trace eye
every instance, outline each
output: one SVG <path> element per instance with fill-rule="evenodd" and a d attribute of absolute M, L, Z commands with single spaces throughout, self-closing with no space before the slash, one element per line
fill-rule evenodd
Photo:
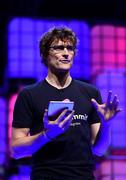
<path fill-rule="evenodd" d="M 52 47 L 54 50 L 64 50 L 64 46 L 62 45 L 57 45 L 56 47 L 56 45 Z"/>
<path fill-rule="evenodd" d="M 57 45 L 57 50 L 64 50 L 64 46 L 63 45 L 59 45 L 58 47 Z"/>
<path fill-rule="evenodd" d="M 74 46 L 71 45 L 67 45 L 66 49 L 67 47 L 67 50 L 73 51 L 74 50 Z"/>
<path fill-rule="evenodd" d="M 56 45 L 49 47 L 57 51 L 63 51 L 65 48 L 69 51 L 74 51 L 75 49 L 75 47 L 71 45 L 63 46 L 65 45 Z"/>

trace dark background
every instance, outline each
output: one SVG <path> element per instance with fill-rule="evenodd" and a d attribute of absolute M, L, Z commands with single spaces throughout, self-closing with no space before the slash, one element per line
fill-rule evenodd
<path fill-rule="evenodd" d="M 61 19 L 82 19 L 89 22 L 87 23 L 91 25 L 91 26 L 97 22 L 102 23 L 102 22 L 107 23 L 112 22 L 115 24 L 125 24 L 126 18 L 126 1 L 120 0 L 67 0 L 1 0 L 0 3 L 0 87 L 3 87 L 5 83 L 6 79 L 5 78 L 6 69 L 7 59 L 7 25 L 10 20 L 16 16 L 21 17 L 43 18 L 47 18 L 50 19 L 54 18 Z"/>
<path fill-rule="evenodd" d="M 108 19 L 112 18 L 121 19 L 125 19 L 126 13 L 126 2 L 122 0 L 1 0 L 0 3 L 0 13 L 1 17 L 5 17 L 7 18 L 13 16 L 22 16 L 43 17 L 60 17 L 65 17 L 84 18 L 88 19 L 93 18 L 97 18 Z"/>

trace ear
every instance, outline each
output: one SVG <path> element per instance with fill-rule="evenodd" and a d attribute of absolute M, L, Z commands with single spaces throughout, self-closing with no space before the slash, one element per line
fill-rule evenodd
<path fill-rule="evenodd" d="M 78 49 L 75 49 L 74 52 L 74 56 L 77 56 L 78 52 Z"/>
<path fill-rule="evenodd" d="M 41 63 L 45 65 L 47 68 L 48 64 L 48 59 L 41 54 L 40 56 L 41 58 Z"/>

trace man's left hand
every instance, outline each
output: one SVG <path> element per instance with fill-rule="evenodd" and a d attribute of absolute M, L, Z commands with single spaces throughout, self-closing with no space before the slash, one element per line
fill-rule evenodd
<path fill-rule="evenodd" d="M 109 121 L 115 117 L 117 113 L 118 113 L 123 109 L 118 108 L 119 102 L 118 97 L 117 99 L 117 95 L 114 96 L 113 100 L 111 100 L 112 98 L 112 93 L 113 92 L 109 91 L 106 103 L 103 104 L 99 104 L 95 99 L 91 99 L 91 100 L 99 115 L 102 121 Z"/>

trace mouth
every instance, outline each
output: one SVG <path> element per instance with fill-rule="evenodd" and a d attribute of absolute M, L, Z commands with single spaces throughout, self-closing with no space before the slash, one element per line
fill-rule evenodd
<path fill-rule="evenodd" d="M 65 59 L 66 60 L 62 59 L 64 60 L 58 60 L 62 63 L 67 64 L 71 62 L 71 60 Z"/>

